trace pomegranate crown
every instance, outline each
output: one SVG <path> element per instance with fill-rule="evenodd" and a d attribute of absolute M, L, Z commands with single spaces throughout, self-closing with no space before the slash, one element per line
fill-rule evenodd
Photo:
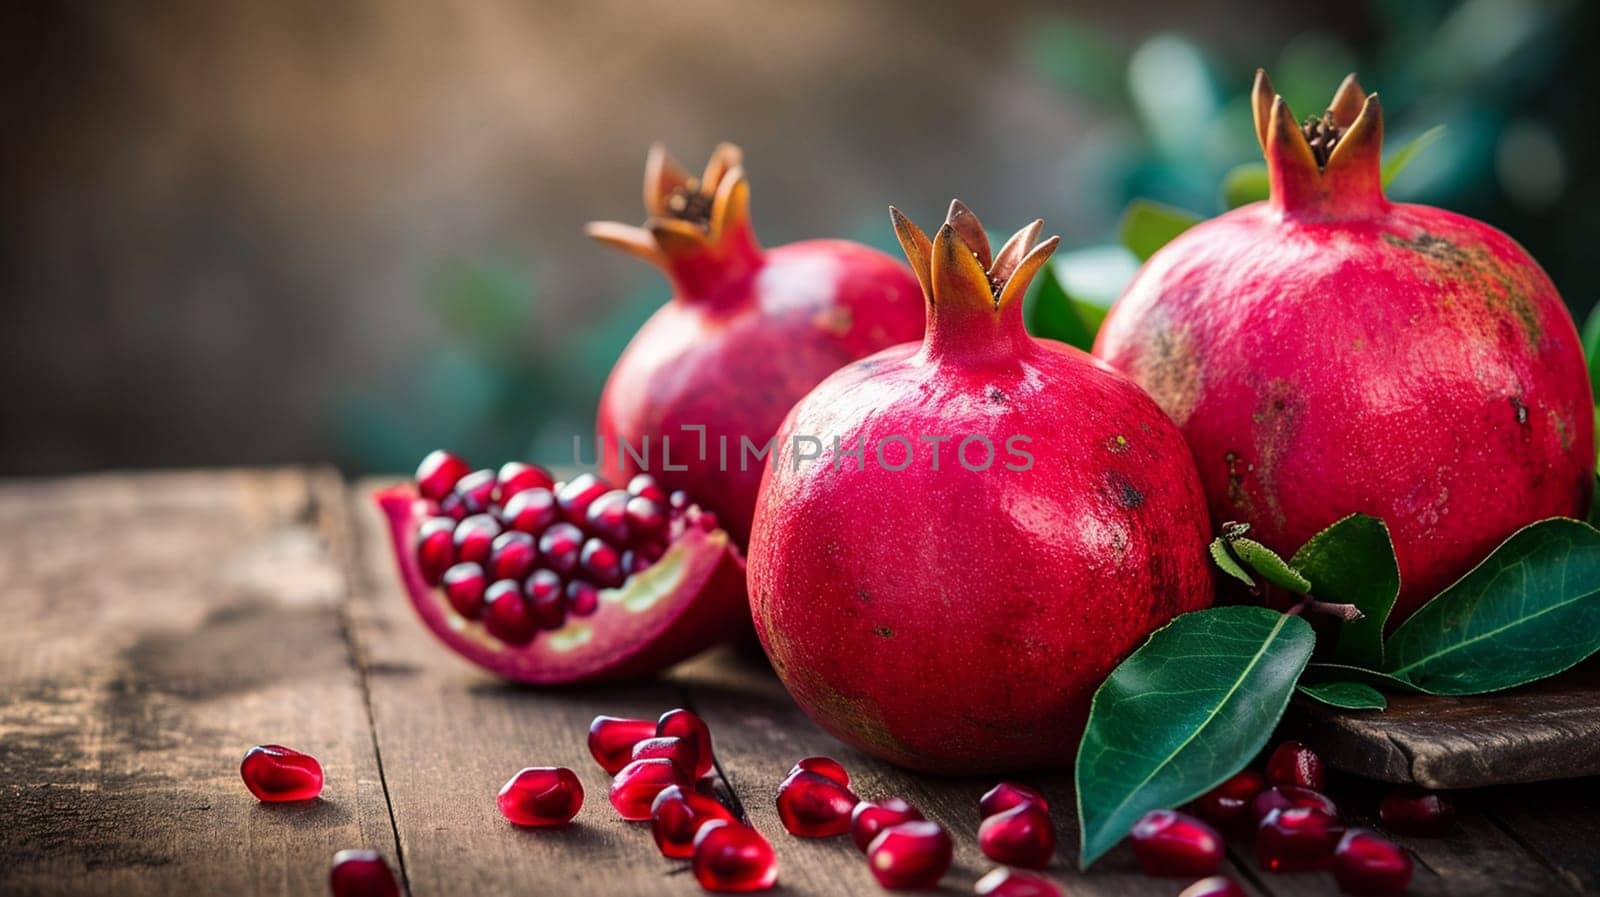
<path fill-rule="evenodd" d="M 1257 70 L 1251 96 L 1257 137 L 1268 165 L 1272 202 L 1291 215 L 1322 218 L 1355 217 L 1378 213 L 1388 204 L 1382 193 L 1381 162 L 1383 114 L 1377 93 L 1365 94 L 1354 72 L 1344 78 L 1325 112 L 1298 123 L 1283 97 L 1275 92 L 1264 69 Z"/>
<path fill-rule="evenodd" d="M 894 207 L 889 208 L 896 235 L 932 309 L 983 306 L 996 313 L 1018 301 L 1060 242 L 1058 235 L 1039 242 L 1044 222 L 1037 220 L 1017 231 L 996 254 L 992 254 L 988 236 L 976 215 L 957 198 L 951 204 L 945 221 L 931 241 L 920 228 Z"/>

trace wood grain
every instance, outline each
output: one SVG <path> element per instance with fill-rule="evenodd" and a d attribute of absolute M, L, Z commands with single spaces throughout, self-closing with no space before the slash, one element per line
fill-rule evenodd
<path fill-rule="evenodd" d="M 283 471 L 156 475 L 106 475 L 0 485 L 0 566 L 4 584 L 0 616 L 0 894 L 314 894 L 323 892 L 330 858 L 340 848 L 368 846 L 394 857 L 394 843 L 359 681 L 343 637 L 340 611 L 346 584 L 333 552 L 328 511 L 341 507 L 341 485 L 329 475 Z M 319 757 L 328 778 L 321 800 L 293 805 L 261 805 L 243 788 L 237 768 L 247 748 L 262 742 L 283 742 Z"/>

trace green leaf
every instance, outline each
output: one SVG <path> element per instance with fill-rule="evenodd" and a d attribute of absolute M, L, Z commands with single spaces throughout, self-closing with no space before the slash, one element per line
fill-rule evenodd
<path fill-rule="evenodd" d="M 1227 208 L 1233 209 L 1250 203 L 1267 200 L 1270 195 L 1270 183 L 1266 166 L 1261 163 L 1248 163 L 1237 166 L 1225 175 L 1221 186 L 1222 201 Z"/>
<path fill-rule="evenodd" d="M 1443 136 L 1445 129 L 1444 125 L 1437 125 L 1423 132 L 1396 151 L 1382 165 L 1382 185 L 1387 188 L 1392 181 L 1416 156 Z"/>
<path fill-rule="evenodd" d="M 1421 692 L 1425 691 L 1410 683 L 1381 672 L 1344 664 L 1317 662 L 1308 665 L 1302 677 L 1303 682 L 1320 683 L 1347 681 L 1359 682 L 1378 688 L 1394 691 L 1409 692 Z"/>
<path fill-rule="evenodd" d="M 1037 337 L 1058 340 L 1088 352 L 1092 347 L 1095 332 L 1090 330 L 1074 308 L 1075 303 L 1062 287 L 1051 266 L 1046 265 L 1036 279 L 1036 285 L 1024 306 L 1026 327 L 1031 334 Z"/>
<path fill-rule="evenodd" d="M 1240 537 L 1230 540 L 1227 545 L 1240 561 L 1258 573 L 1271 584 L 1299 595 L 1308 594 L 1311 588 L 1311 583 L 1273 551 L 1255 540 Z"/>
<path fill-rule="evenodd" d="M 1303 619 L 1252 606 L 1226 606 L 1182 615 L 1155 633 L 1115 669 L 1096 692 L 1076 762 L 1078 812 L 1081 823 L 1080 865 L 1086 867 L 1121 840 L 1139 817 L 1149 810 L 1178 806 L 1200 795 L 1243 768 L 1264 746 L 1281 717 L 1314 646 L 1314 631 Z"/>
<path fill-rule="evenodd" d="M 1203 220 L 1200 216 L 1185 210 L 1143 199 L 1136 199 L 1127 206 L 1119 223 L 1118 230 L 1120 242 L 1142 260 L 1146 260 L 1161 248 L 1184 231 Z"/>
<path fill-rule="evenodd" d="M 1579 663 L 1600 648 L 1600 531 L 1581 521 L 1551 517 L 1518 530 L 1480 564 L 1405 621 L 1385 644 L 1387 672 L 1433 694 L 1465 695 L 1499 691 L 1555 675 Z"/>
<path fill-rule="evenodd" d="M 1216 537 L 1209 546 L 1210 555 L 1218 567 L 1226 573 L 1254 589 L 1256 584 L 1253 578 L 1239 563 L 1228 550 L 1226 540 L 1222 537 Z"/>
<path fill-rule="evenodd" d="M 1300 685 L 1297 689 L 1299 693 L 1322 703 L 1341 709 L 1364 710 L 1382 710 L 1387 708 L 1387 701 L 1383 694 L 1369 685 L 1357 682 L 1343 681 Z"/>
<path fill-rule="evenodd" d="M 1107 245 L 1087 248 L 1064 254 L 1054 260 L 1041 271 L 1025 300 L 1024 314 L 1028 329 L 1034 336 L 1055 339 L 1089 352 L 1109 308 L 1138 270 L 1139 260 L 1123 247 Z"/>
<path fill-rule="evenodd" d="M 1319 601 L 1355 605 L 1365 615 L 1359 620 L 1341 623 L 1334 656 L 1340 661 L 1376 669 L 1382 666 L 1384 628 L 1399 591 L 1400 579 L 1397 562 L 1387 527 L 1380 519 L 1354 513 L 1313 536 L 1291 559 L 1290 564 L 1312 584 L 1311 592 Z"/>
<path fill-rule="evenodd" d="M 1588 365 L 1588 369 L 1592 390 L 1600 396 L 1600 303 L 1585 318 L 1581 334 L 1582 345 Z"/>

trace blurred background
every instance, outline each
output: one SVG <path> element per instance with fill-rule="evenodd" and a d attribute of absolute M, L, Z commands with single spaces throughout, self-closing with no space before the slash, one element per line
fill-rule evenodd
<path fill-rule="evenodd" d="M 1348 70 L 1384 96 L 1391 152 L 1438 124 L 1445 129 L 1392 183 L 1391 196 L 1458 209 L 1508 230 L 1544 264 L 1581 321 L 1600 294 L 1595 207 L 1600 204 L 1600 3 L 1514 0 L 1348 2 L 1298 5 L 1215 0 L 986 4 L 859 2 L 387 0 L 176 0 L 167 3 L 13 1 L 0 10 L 4 129 L 0 142 L 0 475 L 114 468 L 334 461 L 349 473 L 409 469 L 427 449 L 445 445 L 474 458 L 570 461 L 572 434 L 589 432 L 598 391 L 617 352 L 669 290 L 649 267 L 585 241 L 580 227 L 591 218 L 639 222 L 644 151 L 659 138 L 694 170 L 719 139 L 742 143 L 753 184 L 753 217 L 768 246 L 812 236 L 849 236 L 888 248 L 887 204 L 929 223 L 959 194 L 999 233 L 1039 215 L 1067 241 L 1057 280 L 1098 302 L 1112 296 L 1138 260 L 1116 242 L 1125 205 L 1142 196 L 1208 217 L 1225 209 L 1230 171 L 1259 160 L 1245 98 L 1254 68 L 1264 64 L 1299 116 L 1319 111 Z"/>

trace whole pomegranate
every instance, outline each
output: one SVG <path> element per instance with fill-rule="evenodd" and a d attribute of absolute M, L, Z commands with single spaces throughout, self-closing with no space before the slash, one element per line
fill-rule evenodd
<path fill-rule="evenodd" d="M 1544 517 L 1584 515 L 1594 479 L 1594 408 L 1579 339 L 1568 311 L 1545 273 L 1513 239 L 1481 222 L 1437 208 L 1388 202 L 1381 184 L 1382 113 L 1376 93 L 1366 97 L 1353 74 L 1343 82 L 1327 111 L 1299 125 L 1262 71 L 1254 88 L 1255 123 L 1270 173 L 1271 200 L 1242 207 L 1186 231 L 1150 259 L 1111 310 L 1093 351 L 1146 388 L 1177 423 L 1193 450 L 1214 521 L 1247 520 L 1253 536 L 1282 554 L 1294 551 L 1315 533 L 1354 511 L 1384 519 L 1393 539 L 1403 586 L 1389 623 L 1394 626 L 1464 573 L 1516 529 Z"/>
<path fill-rule="evenodd" d="M 765 250 L 758 243 L 748 213 L 748 184 L 736 145 L 719 145 L 700 179 L 690 176 L 658 144 L 649 152 L 644 191 L 648 219 L 643 227 L 597 222 L 587 228 L 591 236 L 652 262 L 667 276 L 676 294 L 638 332 L 611 372 L 597 410 L 602 476 L 620 483 L 643 471 L 656 476 L 666 488 L 686 490 L 720 518 L 741 548 L 747 541 L 768 442 L 792 404 L 841 365 L 922 334 L 923 316 L 917 282 L 901 263 L 878 251 L 844 240 L 810 240 Z"/>
<path fill-rule="evenodd" d="M 893 347 L 836 372 L 796 405 L 786 420 L 766 471 L 751 545 L 751 597 L 757 633 L 797 704 L 829 732 L 869 752 L 917 770 L 967 774 L 1067 763 L 1097 685 L 1148 633 L 1177 614 L 1205 607 L 1212 599 L 1203 493 L 1180 435 L 1156 404 L 1125 378 L 1075 348 L 1031 338 L 1023 328 L 1022 295 L 1059 240 L 1036 244 L 1042 221 L 1021 230 L 994 257 L 978 218 L 957 201 L 934 241 L 896 211 L 896 231 L 928 298 L 929 324 L 925 340 Z"/>

